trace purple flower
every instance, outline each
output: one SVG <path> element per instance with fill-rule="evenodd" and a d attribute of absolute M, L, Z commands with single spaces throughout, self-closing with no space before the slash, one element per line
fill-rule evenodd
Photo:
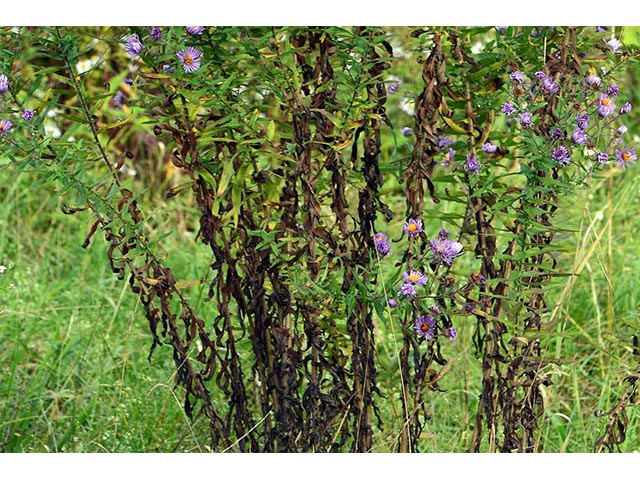
<path fill-rule="evenodd" d="M 392 81 L 387 87 L 387 93 L 388 95 L 392 95 L 396 93 L 399 87 L 400 83 L 399 81 Z"/>
<path fill-rule="evenodd" d="M 388 300 L 388 306 L 392 308 L 396 307 L 398 304 L 397 300 L 396 300 L 392 298 Z"/>
<path fill-rule="evenodd" d="M 532 121 L 532 114 L 528 112 L 525 112 L 520 115 L 520 119 L 519 121 L 522 127 L 525 128 L 532 128 L 534 125 Z"/>
<path fill-rule="evenodd" d="M 443 228 L 439 231 L 438 236 L 439 238 L 443 239 L 447 239 L 450 237 L 450 233 L 446 230 Z"/>
<path fill-rule="evenodd" d="M 633 147 L 628 149 L 618 150 L 615 151 L 616 162 L 617 166 L 624 169 L 630 164 L 635 163 L 637 156 Z"/>
<path fill-rule="evenodd" d="M 123 96 L 122 92 L 119 91 L 114 95 L 113 100 L 113 104 L 114 108 L 119 109 L 121 109 L 123 105 L 124 96 Z"/>
<path fill-rule="evenodd" d="M 457 330 L 453 327 L 449 327 L 449 328 L 445 330 L 446 335 L 451 342 L 455 341 L 457 336 Z"/>
<path fill-rule="evenodd" d="M 27 121 L 31 121 L 34 117 L 35 113 L 35 111 L 25 108 L 22 115 L 23 119 Z"/>
<path fill-rule="evenodd" d="M 134 82 L 132 82 L 134 81 L 128 78 L 127 77 L 124 81 L 124 83 L 130 86 L 132 86 Z"/>
<path fill-rule="evenodd" d="M 590 74 L 590 75 L 586 77 L 586 82 L 589 86 L 597 88 L 601 85 L 601 79 L 598 75 L 594 74 Z"/>
<path fill-rule="evenodd" d="M 437 139 L 437 144 L 439 148 L 446 148 L 453 144 L 454 142 L 452 139 L 446 136 L 438 136 Z"/>
<path fill-rule="evenodd" d="M 413 135 L 413 129 L 409 127 L 403 127 L 401 130 L 402 135 L 406 137 L 409 137 Z"/>
<path fill-rule="evenodd" d="M 408 221 L 404 223 L 403 227 L 403 231 L 410 237 L 415 236 L 422 232 L 423 232 L 423 225 L 422 220 L 409 219 Z"/>
<path fill-rule="evenodd" d="M 607 153 L 603 152 L 599 153 L 598 153 L 596 157 L 597 161 L 602 164 L 606 163 L 609 159 L 609 155 Z"/>
<path fill-rule="evenodd" d="M 628 127 L 624 125 L 622 125 L 617 129 L 616 133 L 619 135 L 622 135 L 628 131 Z"/>
<path fill-rule="evenodd" d="M 12 122 L 8 120 L 0 120 L 0 133 L 2 133 L 10 131 L 12 128 Z"/>
<path fill-rule="evenodd" d="M 620 92 L 619 88 L 617 84 L 611 84 L 608 88 L 607 90 L 607 94 L 611 96 L 618 96 Z"/>
<path fill-rule="evenodd" d="M 414 330 L 417 335 L 423 337 L 427 340 L 431 339 L 434 335 L 435 325 L 435 319 L 428 315 L 420 315 L 415 321 Z"/>
<path fill-rule="evenodd" d="M 483 151 L 486 153 L 495 153 L 497 150 L 497 145 L 491 142 L 485 142 L 482 147 Z"/>
<path fill-rule="evenodd" d="M 499 33 L 503 33 L 507 30 L 508 26 L 496 26 L 495 28 Z"/>
<path fill-rule="evenodd" d="M 538 72 L 535 72 L 534 76 L 537 80 L 542 81 L 548 78 L 545 72 L 541 71 L 536 71 Z"/>
<path fill-rule="evenodd" d="M 600 116 L 605 117 L 614 113 L 615 109 L 615 105 L 613 101 L 607 94 L 601 93 L 599 97 L 598 106 L 598 112 Z"/>
<path fill-rule="evenodd" d="M 162 67 L 163 71 L 164 74 L 168 74 L 172 72 L 173 72 L 173 68 L 169 65 L 168 64 L 164 64 Z"/>
<path fill-rule="evenodd" d="M 8 78 L 4 74 L 0 74 L 0 94 L 5 94 L 8 90 L 9 89 Z"/>
<path fill-rule="evenodd" d="M 577 145 L 581 145 L 586 143 L 587 139 L 587 137 L 584 131 L 580 128 L 576 128 L 572 133 L 571 138 L 573 142 Z"/>
<path fill-rule="evenodd" d="M 589 124 L 590 116 L 586 113 L 578 113 L 576 117 L 576 123 L 577 127 L 583 130 L 585 130 L 588 128 Z"/>
<path fill-rule="evenodd" d="M 526 77 L 525 76 L 522 72 L 518 71 L 515 71 L 510 74 L 510 79 L 515 83 L 520 84 L 524 83 Z"/>
<path fill-rule="evenodd" d="M 410 272 L 403 272 L 403 277 L 406 283 L 419 286 L 424 286 L 427 281 L 427 277 L 423 273 L 413 270 L 408 271 Z"/>
<path fill-rule="evenodd" d="M 384 233 L 379 232 L 374 235 L 374 241 L 377 251 L 383 256 L 387 255 L 390 251 L 391 247 L 387 237 Z"/>
<path fill-rule="evenodd" d="M 139 38 L 137 34 L 134 34 L 126 37 L 125 42 L 126 40 L 125 50 L 129 56 L 133 59 L 137 58 L 140 54 L 144 47 Z"/>
<path fill-rule="evenodd" d="M 152 27 L 150 31 L 151 38 L 155 40 L 157 40 L 161 39 L 162 35 L 162 30 L 158 27 Z"/>
<path fill-rule="evenodd" d="M 598 34 L 599 33 L 607 31 L 607 28 L 603 26 L 596 26 L 595 30 Z"/>
<path fill-rule="evenodd" d="M 605 41 L 606 48 L 608 48 L 611 52 L 616 53 L 622 53 L 621 49 L 620 48 L 622 45 L 621 41 L 615 38 Z"/>
<path fill-rule="evenodd" d="M 182 64 L 185 71 L 191 73 L 197 70 L 201 65 L 202 56 L 202 52 L 193 47 L 188 47 L 180 51 L 177 54 Z"/>
<path fill-rule="evenodd" d="M 475 307 L 475 306 L 474 302 L 466 302 L 464 306 L 464 308 L 465 312 L 470 313 L 472 313 Z"/>
<path fill-rule="evenodd" d="M 451 265 L 456 257 L 462 253 L 463 247 L 461 243 L 457 241 L 453 241 L 447 238 L 439 237 L 430 241 L 430 248 L 434 256 L 434 259 L 440 263 L 444 263 L 448 265 Z"/>
<path fill-rule="evenodd" d="M 405 296 L 412 296 L 412 297 L 416 296 L 416 292 L 415 287 L 414 285 L 409 283 L 405 283 L 401 288 L 398 294 L 398 295 Z"/>
<path fill-rule="evenodd" d="M 193 35 L 201 35 L 204 31 L 205 27 L 203 26 L 186 26 L 185 29 L 188 34 Z"/>
<path fill-rule="evenodd" d="M 564 165 L 568 164 L 570 161 L 570 155 L 568 149 L 564 146 L 559 146 L 553 150 L 552 156 L 553 160 Z"/>
<path fill-rule="evenodd" d="M 455 150 L 450 148 L 447 155 L 443 161 L 441 163 L 442 167 L 445 167 L 449 165 L 454 159 L 456 151 Z"/>
<path fill-rule="evenodd" d="M 546 94 L 551 95 L 557 93 L 559 90 L 559 86 L 552 78 L 548 77 L 543 80 L 541 88 L 542 92 Z"/>
<path fill-rule="evenodd" d="M 632 106 L 630 102 L 626 102 L 621 108 L 619 114 L 620 112 L 620 115 L 626 114 L 630 112 L 632 108 Z"/>
<path fill-rule="evenodd" d="M 440 315 L 441 313 L 441 312 L 440 308 L 436 305 L 433 305 L 429 307 L 429 310 L 435 315 Z"/>
<path fill-rule="evenodd" d="M 465 168 L 467 172 L 477 174 L 479 174 L 480 164 L 475 155 L 471 154 L 467 154 L 466 159 L 466 164 Z"/>
<path fill-rule="evenodd" d="M 551 133 L 551 138 L 555 140 L 559 140 L 563 138 L 564 137 L 564 133 L 561 129 L 556 127 L 556 128 L 553 129 Z"/>
<path fill-rule="evenodd" d="M 515 108 L 512 102 L 507 102 L 503 104 L 501 108 L 501 112 L 506 114 L 509 115 L 515 113 Z"/>

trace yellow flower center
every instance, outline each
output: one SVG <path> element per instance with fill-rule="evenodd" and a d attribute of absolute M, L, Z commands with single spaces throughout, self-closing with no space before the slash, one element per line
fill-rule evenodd
<path fill-rule="evenodd" d="M 408 276 L 408 277 L 411 282 L 415 282 L 419 280 L 420 278 L 419 274 L 413 273 Z"/>
<path fill-rule="evenodd" d="M 407 228 L 409 232 L 415 232 L 417 229 L 418 228 L 416 224 L 409 224 Z"/>
<path fill-rule="evenodd" d="M 610 102 L 611 101 L 607 98 L 602 99 L 602 102 L 601 102 L 603 106 L 607 106 Z"/>
<path fill-rule="evenodd" d="M 186 55 L 184 59 L 184 62 L 187 66 L 192 64 L 193 62 L 193 57 L 190 55 Z"/>

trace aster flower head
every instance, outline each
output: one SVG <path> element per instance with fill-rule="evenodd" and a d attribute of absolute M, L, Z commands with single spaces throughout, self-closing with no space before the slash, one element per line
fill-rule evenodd
<path fill-rule="evenodd" d="M 124 96 L 122 92 L 119 91 L 114 95 L 113 100 L 113 104 L 114 108 L 119 109 L 121 109 L 123 105 Z"/>
<path fill-rule="evenodd" d="M 621 47 L 622 45 L 621 41 L 615 38 L 613 38 L 605 42 L 606 48 L 610 50 L 611 52 L 616 53 L 622 53 Z"/>
<path fill-rule="evenodd" d="M 615 109 L 615 105 L 612 99 L 605 93 L 601 93 L 599 97 L 598 104 L 598 112 L 600 116 L 605 117 L 610 115 L 614 113 Z"/>
<path fill-rule="evenodd" d="M 454 342 L 456 339 L 457 335 L 457 331 L 454 327 L 450 327 L 445 330 L 445 333 L 448 338 L 451 342 Z"/>
<path fill-rule="evenodd" d="M 401 132 L 402 135 L 407 138 L 413 135 L 413 129 L 405 126 L 406 127 L 402 127 Z"/>
<path fill-rule="evenodd" d="M 4 133 L 10 131 L 12 128 L 12 122 L 8 120 L 3 120 L 5 119 L 1 120 L 0 121 L 0 133 Z"/>
<path fill-rule="evenodd" d="M 599 33 L 607 31 L 607 27 L 601 26 L 596 26 L 595 31 L 595 32 Z"/>
<path fill-rule="evenodd" d="M 576 123 L 577 127 L 583 130 L 585 130 L 588 128 L 589 124 L 590 116 L 586 113 L 578 113 L 576 117 Z"/>
<path fill-rule="evenodd" d="M 507 102 L 503 104 L 501 108 L 501 112 L 508 115 L 515 113 L 515 108 L 512 102 Z"/>
<path fill-rule="evenodd" d="M 447 136 L 438 136 L 437 139 L 437 144 L 439 148 L 446 148 L 452 145 L 454 142 L 452 139 Z"/>
<path fill-rule="evenodd" d="M 598 75 L 594 74 L 591 74 L 587 76 L 585 82 L 586 80 L 587 85 L 592 86 L 590 87 L 598 88 L 601 84 L 601 79 Z"/>
<path fill-rule="evenodd" d="M 392 95 L 396 93 L 400 85 L 400 82 L 398 81 L 393 81 L 387 85 L 387 95 Z"/>
<path fill-rule="evenodd" d="M 568 149 L 564 146 L 559 146 L 554 149 L 552 153 L 552 159 L 557 162 L 563 165 L 567 165 L 570 161 L 570 155 Z"/>
<path fill-rule="evenodd" d="M 576 128 L 572 133 L 571 138 L 573 142 L 577 145 L 582 145 L 586 143 L 587 141 L 587 136 L 584 131 L 580 128 Z"/>
<path fill-rule="evenodd" d="M 541 71 L 536 71 L 538 72 L 535 72 L 534 76 L 537 80 L 542 81 L 548 78 L 545 72 Z"/>
<path fill-rule="evenodd" d="M 428 315 L 421 315 L 415 320 L 414 329 L 415 333 L 419 336 L 423 337 L 427 340 L 432 339 L 435 333 L 435 319 Z"/>
<path fill-rule="evenodd" d="M 31 121 L 34 117 L 35 116 L 35 112 L 36 111 L 25 108 L 22 115 L 23 119 L 27 121 Z"/>
<path fill-rule="evenodd" d="M 418 219 L 410 219 L 404 223 L 403 228 L 404 233 L 410 237 L 415 236 L 423 232 L 423 225 L 422 220 Z"/>
<path fill-rule="evenodd" d="M 552 78 L 548 77 L 542 81 L 541 90 L 544 94 L 551 95 L 556 94 L 559 90 L 559 86 Z"/>
<path fill-rule="evenodd" d="M 447 265 L 451 265 L 457 256 L 458 256 L 462 253 L 463 247 L 461 243 L 457 241 L 453 241 L 447 238 L 439 237 L 430 241 L 430 249 L 432 252 L 436 261 Z"/>
<path fill-rule="evenodd" d="M 515 83 L 520 84 L 524 83 L 526 77 L 525 76 L 521 71 L 515 71 L 510 74 L 510 79 Z"/>
<path fill-rule="evenodd" d="M 0 74 L 0 94 L 4 94 L 8 91 L 9 87 L 8 80 L 7 76 L 3 74 Z"/>
<path fill-rule="evenodd" d="M 616 131 L 616 132 L 618 135 L 622 135 L 628 131 L 628 127 L 625 125 L 621 125 Z"/>
<path fill-rule="evenodd" d="M 201 35 L 204 31 L 205 27 L 203 26 L 186 26 L 185 29 L 188 34 L 193 35 Z"/>
<path fill-rule="evenodd" d="M 150 31 L 150 35 L 152 39 L 157 40 L 161 39 L 162 35 L 162 30 L 158 27 L 152 27 Z"/>
<path fill-rule="evenodd" d="M 564 137 L 564 133 L 562 130 L 562 129 L 556 127 L 556 128 L 553 129 L 551 133 L 551 138 L 555 140 L 559 140 L 563 138 Z"/>
<path fill-rule="evenodd" d="M 188 47 L 176 53 L 182 64 L 183 68 L 187 73 L 191 73 L 197 70 L 201 66 L 202 54 L 199 50 L 193 47 Z"/>
<path fill-rule="evenodd" d="M 418 271 L 411 270 L 408 272 L 403 272 L 403 277 L 406 283 L 419 286 L 424 286 L 427 281 L 427 277 L 422 273 Z"/>
<path fill-rule="evenodd" d="M 450 237 L 450 233 L 446 230 L 443 228 L 439 231 L 438 236 L 439 238 L 443 239 L 447 239 Z"/>
<path fill-rule="evenodd" d="M 397 306 L 398 304 L 397 300 L 396 300 L 392 298 L 388 300 L 388 306 L 391 308 L 393 308 Z"/>
<path fill-rule="evenodd" d="M 447 166 L 454 161 L 456 151 L 454 149 L 450 148 L 445 158 L 441 163 L 442 167 L 446 167 Z"/>
<path fill-rule="evenodd" d="M 520 115 L 520 117 L 519 122 L 523 128 L 532 128 L 534 125 L 532 121 L 532 114 L 529 112 L 525 112 Z"/>
<path fill-rule="evenodd" d="M 632 106 L 630 102 L 626 102 L 621 108 L 619 112 L 620 114 L 621 115 L 626 114 L 630 112 L 632 108 Z"/>
<path fill-rule="evenodd" d="M 415 285 L 408 283 L 403 284 L 403 285 L 398 293 L 399 296 L 412 296 L 412 297 L 416 296 L 416 294 Z"/>
<path fill-rule="evenodd" d="M 144 47 L 137 34 L 133 34 L 125 38 L 126 43 L 124 47 L 128 55 L 133 59 L 138 58 Z"/>
<path fill-rule="evenodd" d="M 596 159 L 599 163 L 603 164 L 608 162 L 609 158 L 609 155 L 605 152 L 601 152 L 596 155 Z"/>
<path fill-rule="evenodd" d="M 477 174 L 479 174 L 480 168 L 480 164 L 475 155 L 471 154 L 467 154 L 466 159 L 466 164 L 465 168 L 467 172 Z"/>
<path fill-rule="evenodd" d="M 635 148 L 631 148 L 627 149 L 617 150 L 615 152 L 616 162 L 617 166 L 624 169 L 630 164 L 634 164 L 637 159 L 637 156 L 635 152 Z"/>
<path fill-rule="evenodd" d="M 607 94 L 614 97 L 619 95 L 620 91 L 619 86 L 616 84 L 610 84 L 607 90 Z"/>
<path fill-rule="evenodd" d="M 483 151 L 486 153 L 495 153 L 497 150 L 497 145 L 491 142 L 485 142 L 482 147 Z"/>
<path fill-rule="evenodd" d="M 132 86 L 134 82 L 133 81 L 132 79 L 126 78 L 124 81 L 124 83 L 130 86 Z"/>
<path fill-rule="evenodd" d="M 386 235 L 383 233 L 379 232 L 374 235 L 374 241 L 377 251 L 383 256 L 389 254 L 391 246 Z"/>
<path fill-rule="evenodd" d="M 440 315 L 441 313 L 441 312 L 440 308 L 436 305 L 432 305 L 429 307 L 429 311 L 435 315 Z"/>

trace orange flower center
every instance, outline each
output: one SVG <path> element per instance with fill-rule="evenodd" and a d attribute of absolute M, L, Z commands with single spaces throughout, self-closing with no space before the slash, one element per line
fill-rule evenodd
<path fill-rule="evenodd" d="M 411 282 L 415 282 L 419 280 L 420 278 L 420 276 L 418 274 L 414 273 L 412 275 L 411 273 L 408 277 Z"/>
<path fill-rule="evenodd" d="M 430 328 L 428 324 L 427 323 L 423 323 L 420 328 L 422 332 L 428 332 Z"/>
<path fill-rule="evenodd" d="M 611 101 L 607 98 L 604 98 L 601 103 L 602 103 L 603 106 L 607 106 L 610 102 Z"/>
<path fill-rule="evenodd" d="M 418 227 L 417 226 L 416 224 L 409 224 L 407 228 L 410 232 L 412 232 L 416 231 Z"/>
<path fill-rule="evenodd" d="M 184 59 L 185 66 L 186 65 L 191 65 L 193 62 L 193 57 L 190 55 L 186 55 Z"/>
<path fill-rule="evenodd" d="M 631 156 L 629 152 L 626 151 L 622 153 L 622 159 L 626 162 L 628 162 L 631 158 Z"/>

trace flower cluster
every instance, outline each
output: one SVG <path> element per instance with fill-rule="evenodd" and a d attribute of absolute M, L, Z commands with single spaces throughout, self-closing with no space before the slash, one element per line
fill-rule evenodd
<path fill-rule="evenodd" d="M 202 64 L 203 52 L 192 46 L 188 46 L 175 53 L 185 72 L 192 73 L 199 69 Z M 138 34 L 133 34 L 124 38 L 124 49 L 129 56 L 134 60 L 140 57 L 145 49 L 145 46 Z M 202 26 L 188 26 L 184 28 L 188 35 L 194 36 L 203 34 L 206 28 Z M 163 33 L 161 27 L 150 27 L 149 34 L 152 40 L 162 40 Z M 163 73 L 170 73 L 172 70 L 169 65 L 163 65 Z M 0 93 L 2 93 L 2 80 L 0 77 Z M 119 101 L 117 99 L 115 103 L 117 109 Z"/>

